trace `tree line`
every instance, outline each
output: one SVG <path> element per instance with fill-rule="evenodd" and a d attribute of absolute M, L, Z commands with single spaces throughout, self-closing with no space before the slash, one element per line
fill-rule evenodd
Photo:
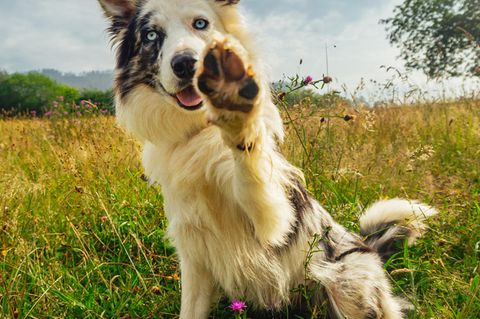
<path fill-rule="evenodd" d="M 8 74 L 6 71 L 0 71 L 0 111 L 4 114 L 15 116 L 29 114 L 36 114 L 41 115 L 48 112 L 53 104 L 60 99 L 65 104 L 79 105 L 87 101 L 103 109 L 113 112 L 113 93 L 111 90 L 85 89 L 80 90 L 76 88 L 63 84 L 61 84 L 50 78 L 37 72 L 30 72 L 25 74 L 19 73 Z"/>

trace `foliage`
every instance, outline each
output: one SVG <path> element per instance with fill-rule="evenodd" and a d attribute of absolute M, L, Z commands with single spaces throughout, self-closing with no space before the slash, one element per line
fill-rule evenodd
<path fill-rule="evenodd" d="M 33 72 L 26 74 L 21 74 L 17 73 L 10 75 L 4 71 L 0 71 L 0 108 L 3 116 L 27 115 L 28 114 L 38 115 L 47 114 L 47 116 L 67 113 L 70 114 L 94 114 L 96 110 L 101 113 L 114 114 L 113 99 L 113 94 L 112 90 L 103 91 L 95 89 L 85 89 L 79 92 L 78 90 L 67 85 L 61 84 L 41 74 Z"/>
<path fill-rule="evenodd" d="M 320 94 L 310 89 L 306 88 L 296 91 L 289 93 L 291 94 L 286 95 L 284 100 L 287 105 L 291 106 L 308 101 L 311 105 L 315 107 L 324 108 L 337 105 L 342 102 L 348 104 L 349 102 L 335 92 L 324 94 Z"/>
<path fill-rule="evenodd" d="M 387 27 L 390 42 L 400 48 L 402 57 L 406 62 L 407 68 L 421 70 L 427 75 L 433 78 L 445 76 L 458 76 L 462 75 L 473 76 L 480 76 L 480 0 L 405 0 L 401 5 L 397 6 L 392 17 L 382 21 Z"/>
<path fill-rule="evenodd" d="M 286 107 L 291 107 L 303 103 L 307 103 L 313 107 L 322 108 L 326 108 L 343 103 L 345 104 L 349 104 L 348 100 L 340 96 L 338 91 L 334 91 L 324 94 L 318 93 L 318 90 L 323 88 L 332 81 L 331 77 L 327 76 L 320 80 L 315 80 L 310 76 L 302 78 L 298 75 L 294 76 L 288 77 L 277 82 L 273 83 L 274 94 L 277 98 L 277 104 L 281 104 Z"/>
<path fill-rule="evenodd" d="M 115 114 L 111 106 L 103 107 L 99 105 L 95 104 L 88 100 L 81 100 L 78 104 L 74 102 L 68 102 L 64 101 L 63 97 L 59 97 L 59 99 L 53 102 L 48 109 L 47 108 L 43 114 L 38 114 L 35 112 L 31 112 L 29 115 L 33 117 L 43 116 L 52 120 L 62 120 L 74 117 L 75 118 L 89 117 L 101 115 L 108 115 Z"/>
<path fill-rule="evenodd" d="M 47 77 L 37 73 L 33 72 L 26 74 L 21 74 L 17 73 L 7 76 L 3 74 L 3 79 L 0 83 L 0 110 L 12 110 L 17 114 L 22 114 L 29 113 L 33 111 L 38 112 L 44 111 L 49 105 L 53 101 L 59 97 L 63 97 L 64 101 L 74 101 L 79 98 L 79 94 L 77 90 L 68 86 L 59 84 Z"/>
<path fill-rule="evenodd" d="M 104 91 L 96 89 L 85 89 L 80 92 L 80 96 L 77 103 L 81 103 L 81 101 L 89 101 L 94 104 L 100 108 L 104 109 L 108 109 L 112 114 L 114 113 L 113 104 L 114 106 L 113 95 L 113 90 L 108 90 Z"/>
<path fill-rule="evenodd" d="M 8 75 L 9 74 L 5 71 L 0 69 L 0 86 L 2 82 L 7 79 Z"/>
<path fill-rule="evenodd" d="M 0 190 L 0 318 L 178 318 L 180 290 L 177 256 L 164 236 L 167 223 L 162 210 L 163 199 L 160 190 L 143 181 L 138 144 L 118 130 L 112 117 L 68 117 L 53 120 L 49 118 L 0 120 Z M 313 108 L 305 101 L 287 109 L 291 116 L 283 149 L 285 156 L 305 172 L 309 191 L 330 211 L 335 219 L 355 231 L 362 207 L 379 198 L 400 196 L 425 201 L 437 207 L 442 214 L 430 223 L 430 230 L 416 245 L 393 257 L 386 269 L 393 281 L 396 293 L 409 299 L 416 309 L 408 318 L 480 318 L 479 284 L 480 270 L 480 186 L 478 152 L 480 148 L 480 101 L 464 99 L 453 103 L 431 103 L 398 107 L 346 109 L 344 105 Z M 212 318 L 232 318 L 227 303 L 214 310 Z M 347 121 L 327 115 L 347 113 L 355 114 L 355 119 Z M 249 318 L 271 318 L 271 316 L 256 316 L 249 312 Z M 326 314 L 319 312 L 318 318 L 324 318 Z M 299 318 L 290 312 L 289 318 Z"/>

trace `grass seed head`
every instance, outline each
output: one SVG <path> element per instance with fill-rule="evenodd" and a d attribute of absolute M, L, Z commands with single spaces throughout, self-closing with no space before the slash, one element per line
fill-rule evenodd
<path fill-rule="evenodd" d="M 333 78 L 332 77 L 327 75 L 328 76 L 324 76 L 323 79 L 324 84 L 328 84 L 332 82 L 333 80 Z"/>

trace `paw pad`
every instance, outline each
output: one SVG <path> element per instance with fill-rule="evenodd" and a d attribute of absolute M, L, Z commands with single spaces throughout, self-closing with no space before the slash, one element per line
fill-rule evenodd
<path fill-rule="evenodd" d="M 213 107 L 220 109 L 226 109 L 231 111 L 250 112 L 253 108 L 255 100 L 259 93 L 259 86 L 257 82 L 252 68 L 246 64 L 230 43 L 215 43 L 207 53 L 203 61 L 203 67 L 198 77 L 197 84 L 199 90 L 209 98 Z"/>

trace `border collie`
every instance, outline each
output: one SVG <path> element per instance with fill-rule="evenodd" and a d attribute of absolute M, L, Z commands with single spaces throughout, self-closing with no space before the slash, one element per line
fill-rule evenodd
<path fill-rule="evenodd" d="M 256 54 L 254 42 L 238 9 L 238 0 L 99 0 L 110 23 L 109 31 L 117 52 L 115 88 L 118 122 L 144 142 L 143 164 L 150 181 L 160 186 L 164 195 L 164 209 L 169 222 L 168 233 L 177 251 L 180 262 L 182 291 L 180 319 L 207 318 L 212 306 L 220 295 L 244 300 L 257 309 L 272 311 L 299 304 L 299 294 L 292 292 L 300 285 L 312 290 L 310 303 L 321 304 L 328 301 L 331 318 L 403 318 L 406 303 L 393 295 L 391 285 L 383 268 L 383 262 L 395 252 L 396 242 L 407 240 L 410 245 L 426 230 L 423 220 L 437 213 L 435 209 L 421 203 L 398 199 L 379 201 L 366 210 L 360 218 L 361 235 L 353 234 L 337 223 L 304 188 L 302 173 L 281 155 L 279 147 L 284 137 L 281 117 L 274 103 L 263 61 Z"/>

